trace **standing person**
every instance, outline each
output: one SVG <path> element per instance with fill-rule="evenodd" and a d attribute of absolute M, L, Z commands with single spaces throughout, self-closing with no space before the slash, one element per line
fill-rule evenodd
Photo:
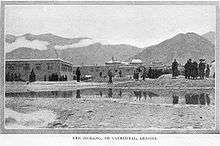
<path fill-rule="evenodd" d="M 184 66 L 185 72 L 185 77 L 186 79 L 190 79 L 191 73 L 190 69 L 192 68 L 191 65 L 192 67 L 192 63 L 190 58 Z"/>
<path fill-rule="evenodd" d="M 136 72 L 136 80 L 139 80 L 139 73 L 137 69 Z"/>
<path fill-rule="evenodd" d="M 122 72 L 123 71 L 119 70 L 119 77 L 122 77 Z"/>
<path fill-rule="evenodd" d="M 195 60 L 192 64 L 192 78 L 195 79 L 197 78 L 198 74 L 198 64 Z"/>
<path fill-rule="evenodd" d="M 207 77 L 205 78 L 209 78 L 210 73 L 210 69 L 209 64 L 207 64 L 205 76 Z"/>
<path fill-rule="evenodd" d="M 80 82 L 80 78 L 81 74 L 80 69 L 81 68 L 77 67 L 76 74 L 77 78 L 77 82 Z"/>
<path fill-rule="evenodd" d="M 175 58 L 174 61 L 172 64 L 172 77 L 174 77 L 178 76 L 178 63 Z"/>
<path fill-rule="evenodd" d="M 144 69 L 142 76 L 143 80 L 145 80 L 147 73 L 146 74 L 146 69 Z"/>
<path fill-rule="evenodd" d="M 109 83 L 112 84 L 113 82 L 112 77 L 113 79 L 113 73 L 112 75 L 111 69 L 109 69 L 108 74 L 109 79 Z"/>
<path fill-rule="evenodd" d="M 198 70 L 200 78 L 200 79 L 204 79 L 205 71 L 205 63 L 203 61 L 205 60 L 201 59 L 200 58 L 199 68 L 199 72 Z"/>

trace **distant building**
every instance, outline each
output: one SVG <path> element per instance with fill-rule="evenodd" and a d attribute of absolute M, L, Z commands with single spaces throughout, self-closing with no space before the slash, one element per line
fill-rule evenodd
<path fill-rule="evenodd" d="M 112 58 L 110 61 L 106 62 L 105 63 L 106 66 L 120 66 L 121 64 L 122 63 L 113 57 Z"/>
<path fill-rule="evenodd" d="M 130 65 L 139 66 L 141 66 L 143 64 L 142 60 L 138 59 L 132 59 L 130 63 Z"/>
<path fill-rule="evenodd" d="M 36 76 L 36 81 L 44 81 L 44 80 L 48 81 L 50 76 L 53 74 L 55 74 L 59 76 L 57 77 L 62 77 L 60 76 L 66 77 L 67 80 L 73 80 L 73 70 L 72 63 L 65 61 L 61 59 L 18 59 L 14 60 L 6 60 L 5 74 L 8 76 L 19 76 L 20 79 L 24 81 L 29 81 L 29 77 L 32 70 L 33 70 Z"/>

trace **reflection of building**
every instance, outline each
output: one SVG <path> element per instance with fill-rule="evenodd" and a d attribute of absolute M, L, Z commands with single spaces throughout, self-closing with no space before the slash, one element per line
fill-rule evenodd
<path fill-rule="evenodd" d="M 48 82 L 50 76 L 53 74 L 57 74 L 59 76 L 57 77 L 66 76 L 68 81 L 73 79 L 73 75 L 72 73 L 73 69 L 72 67 L 72 63 L 58 59 L 17 59 L 15 60 L 6 60 L 6 69 L 5 74 L 11 76 L 19 76 L 20 79 L 24 81 L 28 81 L 31 71 L 33 70 L 36 76 L 36 80 L 39 81 L 43 81 L 46 79 Z"/>

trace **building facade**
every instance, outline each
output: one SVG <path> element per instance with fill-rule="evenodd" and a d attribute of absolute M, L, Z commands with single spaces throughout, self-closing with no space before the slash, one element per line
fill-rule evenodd
<path fill-rule="evenodd" d="M 59 81 L 61 77 L 66 79 L 67 80 L 73 80 L 73 76 L 72 71 L 73 73 L 73 68 L 71 63 L 60 59 L 19 59 L 15 60 L 6 60 L 5 65 L 5 71 L 6 79 L 7 81 L 7 77 L 13 77 L 12 82 L 14 78 L 19 78 L 19 80 L 24 81 L 29 81 L 30 76 L 32 69 L 35 75 L 36 81 L 49 81 L 51 78 L 52 74 L 58 76 L 59 80 L 58 78 Z"/>

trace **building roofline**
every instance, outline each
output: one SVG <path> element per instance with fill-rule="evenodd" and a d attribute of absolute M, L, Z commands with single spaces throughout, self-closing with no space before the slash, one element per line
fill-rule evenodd
<path fill-rule="evenodd" d="M 13 62 L 14 60 L 14 62 L 19 61 L 61 61 L 72 65 L 74 64 L 68 61 L 62 60 L 64 59 L 56 58 L 52 58 L 50 59 L 5 59 L 5 61 L 9 61 Z"/>

